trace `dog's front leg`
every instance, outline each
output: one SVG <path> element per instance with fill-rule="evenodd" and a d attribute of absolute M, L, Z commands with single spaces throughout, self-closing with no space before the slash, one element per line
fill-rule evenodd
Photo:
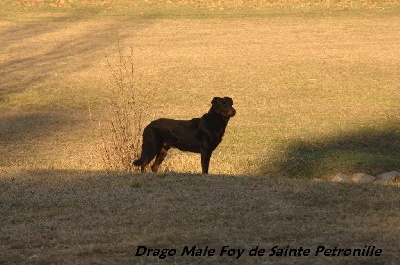
<path fill-rule="evenodd" d="M 212 152 L 207 149 L 203 148 L 201 150 L 201 157 L 202 173 L 204 174 L 208 174 L 209 165 Z"/>

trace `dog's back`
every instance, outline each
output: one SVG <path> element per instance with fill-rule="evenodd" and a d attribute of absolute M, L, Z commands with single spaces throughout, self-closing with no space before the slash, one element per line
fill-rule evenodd
<path fill-rule="evenodd" d="M 199 130 L 200 118 L 195 118 L 191 120 L 178 120 L 163 118 L 156 120 L 151 122 L 144 130 L 152 130 L 157 140 L 157 147 L 162 145 L 170 147 L 174 147 L 179 149 L 183 151 L 188 151 L 198 153 L 200 153 L 200 139 Z"/>

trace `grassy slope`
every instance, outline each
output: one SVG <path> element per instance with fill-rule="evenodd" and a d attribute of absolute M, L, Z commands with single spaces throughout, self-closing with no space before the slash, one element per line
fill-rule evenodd
<path fill-rule="evenodd" d="M 368 9 L 342 10 L 341 6 L 285 9 L 274 7 L 255 11 L 250 9 L 211 11 L 207 8 L 167 8 L 163 5 L 137 7 L 127 11 L 122 1 L 112 5 L 72 8 L 20 7 L 3 0 L 1 9 L 0 46 L 0 161 L 1 227 L 0 262 L 23 264 L 32 261 L 60 262 L 70 258 L 71 263 L 91 262 L 156 262 L 156 259 L 134 259 L 134 246 L 142 244 L 152 247 L 213 246 L 218 248 L 225 244 L 246 248 L 258 245 L 268 248 L 276 245 L 314 248 L 319 245 L 346 247 L 362 247 L 369 244 L 382 248 L 385 255 L 377 258 L 347 258 L 346 262 L 393 263 L 399 250 L 399 193 L 396 187 L 309 182 L 310 178 L 340 171 L 375 173 L 400 168 L 398 111 L 399 34 L 400 22 L 397 9 Z M 105 57 L 115 58 L 118 37 L 122 48 L 132 46 L 136 55 L 137 71 L 143 91 L 156 90 L 153 117 L 189 118 L 201 115 L 208 107 L 211 95 L 232 95 L 239 114 L 230 122 L 225 139 L 214 155 L 211 166 L 212 173 L 230 175 L 207 177 L 187 174 L 131 175 L 104 173 L 100 155 L 98 121 L 103 121 L 110 72 Z M 163 167 L 166 171 L 199 173 L 199 156 L 173 152 Z M 276 263 L 340 263 L 344 258 L 272 259 Z M 179 258 L 178 263 L 232 262 L 232 259 L 214 258 Z M 246 263 L 272 261 L 267 258 L 247 258 Z M 254 177 L 261 172 L 278 178 Z M 185 19 L 176 19 L 180 11 Z M 282 175 L 299 179 L 286 179 Z"/>
<path fill-rule="evenodd" d="M 42 263 L 65 262 L 73 264 L 94 262 L 104 264 L 158 262 L 157 258 L 134 257 L 136 246 L 143 245 L 153 248 L 175 248 L 181 251 L 185 245 L 190 246 L 220 248 L 225 245 L 249 250 L 257 245 L 268 250 L 274 246 L 298 248 L 311 248 L 313 253 L 320 244 L 328 248 L 362 248 L 366 245 L 372 245 L 382 249 L 384 253 L 379 257 L 317 257 L 313 254 L 309 257 L 250 257 L 246 255 L 238 260 L 226 257 L 175 257 L 166 259 L 167 263 L 192 264 L 234 263 L 258 264 L 266 262 L 277 264 L 338 264 L 342 263 L 389 264 L 398 258 L 400 233 L 398 225 L 400 196 L 397 188 L 392 186 L 343 184 L 279 178 L 268 178 L 245 176 L 208 176 L 181 174 L 135 175 L 102 174 L 98 172 L 58 171 L 3 172 L 0 188 L 1 199 L 0 218 L 2 225 L 0 262 L 20 264 L 33 260 Z"/>
<path fill-rule="evenodd" d="M 397 100 L 399 92 L 397 79 L 398 69 L 399 19 L 385 13 L 357 15 L 351 12 L 336 16 L 306 15 L 243 19 L 139 19 L 131 21 L 105 20 L 88 20 L 68 21 L 72 16 L 49 22 L 2 22 L 3 49 L 1 74 L 2 78 L 1 109 L 3 151 L 0 164 L 5 165 L 15 164 L 30 167 L 81 168 L 103 169 L 99 153 L 97 121 L 104 122 L 104 113 L 110 81 L 110 74 L 106 57 L 115 58 L 118 37 L 123 48 L 132 46 L 140 90 L 156 92 L 152 104 L 151 118 L 166 116 L 185 119 L 200 115 L 208 109 L 210 100 L 215 95 L 231 95 L 234 99 L 238 114 L 229 125 L 226 136 L 214 159 L 219 166 L 213 173 L 278 173 L 311 177 L 342 171 L 349 173 L 361 170 L 371 174 L 399 168 L 398 104 Z M 199 172 L 192 169 L 198 158 L 177 153 L 164 168 L 176 171 Z M 337 161 L 329 167 L 322 159 L 335 156 Z M 89 122 L 89 108 L 96 124 Z M 356 158 L 349 162 L 348 155 Z M 316 169 L 306 173 L 311 167 Z"/>

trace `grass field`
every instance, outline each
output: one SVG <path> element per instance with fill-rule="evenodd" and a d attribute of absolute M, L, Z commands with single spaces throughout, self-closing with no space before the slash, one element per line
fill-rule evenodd
<path fill-rule="evenodd" d="M 330 263 L 396 264 L 400 248 L 399 212 L 400 192 L 396 185 L 333 183 L 314 179 L 342 172 L 348 174 L 362 172 L 375 175 L 387 171 L 400 170 L 399 76 L 400 70 L 400 2 L 390 1 L 205 1 L 3 1 L 0 6 L 0 264 L 101 263 L 145 264 L 162 262 L 183 264 L 240 263 L 313 264 Z M 103 137 L 110 134 L 108 124 L 110 99 L 118 100 L 110 68 L 118 64 L 121 54 L 128 57 L 132 52 L 134 86 L 141 96 L 152 95 L 147 101 L 150 107 L 144 123 L 159 117 L 186 119 L 200 116 L 207 111 L 214 96 L 232 96 L 237 114 L 230 122 L 223 140 L 211 159 L 210 176 L 201 176 L 199 155 L 171 151 L 157 175 L 109 171 L 104 161 Z M 231 257 L 169 257 L 165 259 L 134 257 L 139 244 L 154 248 L 175 248 L 180 251 L 186 246 L 212 247 L 218 250 L 225 245 L 248 250 L 258 245 L 268 250 L 274 246 L 311 248 L 311 254 L 320 244 L 329 248 L 363 248 L 370 245 L 383 250 L 382 255 L 374 257 L 267 257 L 251 257 L 245 254 L 238 260 Z"/>

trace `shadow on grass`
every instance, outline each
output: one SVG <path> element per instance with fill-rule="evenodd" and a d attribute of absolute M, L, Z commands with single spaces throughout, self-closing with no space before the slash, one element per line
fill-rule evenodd
<path fill-rule="evenodd" d="M 66 260 L 75 264 L 89 264 L 99 260 L 108 264 L 129 264 L 158 263 L 157 257 L 134 257 L 137 246 L 176 248 L 181 251 L 184 246 L 210 247 L 219 249 L 225 245 L 250 249 L 257 245 L 264 248 L 271 248 L 275 245 L 284 246 L 288 244 L 315 249 L 319 245 L 359 248 L 371 243 L 385 251 L 381 257 L 335 257 L 346 263 L 357 261 L 370 264 L 385 263 L 398 259 L 399 235 L 396 221 L 399 217 L 400 194 L 398 188 L 381 185 L 362 185 L 289 179 L 275 179 L 266 177 L 205 175 L 195 174 L 127 174 L 72 170 L 4 170 L 0 169 L 0 221 L 1 225 L 0 245 L 4 250 L 0 256 L 0 263 L 9 264 L 46 263 L 61 263 Z M 239 261 L 233 257 L 208 256 L 204 257 L 178 256 L 167 258 L 167 263 L 190 264 L 259 264 L 260 258 L 243 255 Z M 321 255 L 317 257 L 284 257 L 287 264 L 313 264 L 330 263 Z"/>
<path fill-rule="evenodd" d="M 123 23 L 116 21 L 106 23 L 90 24 L 83 22 L 75 14 L 69 13 L 60 18 L 56 17 L 52 18 L 44 17 L 37 22 L 27 23 L 15 23 L 0 29 L 0 51 L 8 56 L 0 59 L 0 103 L 6 102 L 7 95 L 18 93 L 40 86 L 47 82 L 62 83 L 66 76 L 73 75 L 92 67 L 97 62 L 98 58 L 103 58 L 116 43 L 116 37 L 122 42 L 126 36 L 117 34 Z M 138 32 L 150 25 L 150 22 L 135 24 L 130 30 Z M 89 17 L 95 17 L 97 13 L 92 13 Z M 70 30 L 75 27 L 74 31 Z"/>
<path fill-rule="evenodd" d="M 0 117 L 0 165 L 8 165 L 12 163 L 24 161 L 29 157 L 36 155 L 42 147 L 52 147 L 55 143 L 54 137 L 62 132 L 74 130 L 79 124 L 83 124 L 81 120 L 70 118 L 68 115 L 54 112 L 42 111 L 20 114 L 16 114 Z"/>
<path fill-rule="evenodd" d="M 71 139 L 69 132 L 78 132 L 88 121 L 87 115 L 81 115 L 88 110 L 81 110 L 80 102 L 76 106 L 80 109 L 75 109 L 75 103 L 81 100 L 82 93 L 87 93 L 85 87 L 96 77 L 95 75 L 83 78 L 79 75 L 99 64 L 106 54 L 113 53 L 117 42 L 116 37 L 121 41 L 147 27 L 153 22 L 138 23 L 129 25 L 129 34 L 118 35 L 118 31 L 126 25 L 119 21 L 106 21 L 104 24 L 77 18 L 74 13 L 67 13 L 60 18 L 47 13 L 42 17 L 38 17 L 36 22 L 26 22 L 6 23 L 0 30 L 0 53 L 5 55 L 0 57 L 0 165 L 7 165 L 11 163 L 24 163 L 29 156 L 37 156 L 41 148 L 52 153 L 56 148 L 61 149 L 59 142 L 65 143 Z M 95 17 L 97 13 L 88 13 L 88 17 Z M 88 97 L 88 105 L 94 97 Z M 71 107 L 70 102 L 74 102 Z"/>
<path fill-rule="evenodd" d="M 311 141 L 307 141 L 297 140 L 290 143 L 284 150 L 277 160 L 265 163 L 261 169 L 265 173 L 283 174 L 288 177 L 305 178 L 323 177 L 324 175 L 335 174 L 342 172 L 346 174 L 359 173 L 364 173 L 374 175 L 387 171 L 397 170 L 400 169 L 400 127 L 398 126 L 389 126 L 379 129 L 362 129 L 358 131 L 317 140 Z"/>

